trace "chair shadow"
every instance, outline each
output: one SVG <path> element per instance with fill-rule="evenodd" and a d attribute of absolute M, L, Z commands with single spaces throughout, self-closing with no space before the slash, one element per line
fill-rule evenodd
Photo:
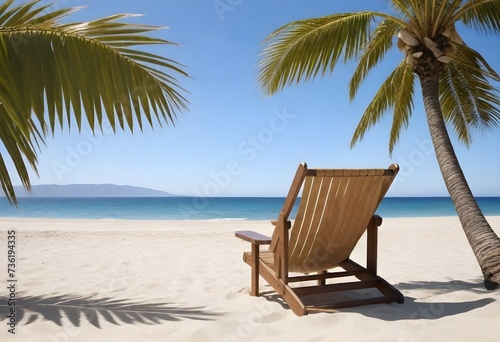
<path fill-rule="evenodd" d="M 453 297 L 453 293 L 459 291 L 463 291 L 485 295 L 490 291 L 485 290 L 482 281 L 475 282 L 455 281 L 439 282 L 417 281 L 416 282 L 400 283 L 395 286 L 404 293 L 405 299 L 403 304 L 392 303 L 390 304 L 379 304 L 339 309 L 334 310 L 340 312 L 358 313 L 362 315 L 387 321 L 416 320 L 433 320 L 468 312 L 484 307 L 496 301 L 494 298 L 482 298 L 470 301 L 432 301 L 425 301 L 405 295 L 405 291 L 420 290 L 431 291 L 433 297 L 439 299 L 440 296 Z M 261 296 L 274 303 L 279 303 L 285 310 L 290 310 L 288 306 L 279 295 L 272 291 L 261 292 Z"/>
<path fill-rule="evenodd" d="M 481 281 L 475 282 L 469 282 L 453 280 L 443 282 L 419 281 L 397 284 L 396 287 L 405 294 L 405 291 L 418 290 L 424 290 L 429 292 L 436 301 L 425 301 L 405 295 L 405 302 L 402 304 L 393 304 L 381 306 L 376 309 L 372 307 L 360 308 L 357 312 L 363 315 L 388 321 L 413 320 L 434 320 L 465 313 L 484 307 L 496 301 L 494 298 L 482 298 L 470 301 L 461 301 L 458 297 L 451 301 L 439 301 L 440 297 L 453 299 L 454 293 L 459 291 L 472 293 L 480 295 L 484 295 L 488 293 Z M 347 312 L 354 312 L 354 309 L 348 309 Z"/>
<path fill-rule="evenodd" d="M 481 280 L 479 280 L 476 282 L 469 282 L 458 280 L 451 280 L 446 282 L 426 281 L 418 281 L 403 283 L 399 283 L 396 287 L 400 290 L 413 290 L 422 289 L 433 290 L 437 294 L 442 294 L 454 292 L 459 291 L 466 291 L 479 294 L 480 293 L 487 293 Z"/>
<path fill-rule="evenodd" d="M 40 320 L 50 321 L 62 327 L 66 320 L 78 328 L 82 323 L 87 322 L 100 329 L 102 322 L 108 322 L 116 325 L 127 324 L 146 324 L 151 325 L 160 324 L 164 321 L 179 321 L 185 319 L 210 321 L 221 314 L 205 311 L 199 307 L 187 307 L 170 305 L 165 303 L 141 303 L 128 300 L 122 300 L 110 298 L 95 298 L 91 296 L 72 296 L 68 295 L 50 296 L 26 296 L 18 295 L 15 304 L 16 322 L 27 325 Z M 0 296 L 0 322 L 6 320 L 11 306 L 7 305 L 9 298 Z"/>

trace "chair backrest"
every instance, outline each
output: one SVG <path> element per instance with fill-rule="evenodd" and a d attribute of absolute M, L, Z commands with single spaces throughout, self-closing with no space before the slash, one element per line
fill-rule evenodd
<path fill-rule="evenodd" d="M 297 213 L 289 234 L 288 253 L 288 271 L 305 273 L 330 269 L 337 266 L 349 257 L 356 244 L 366 230 L 368 224 L 399 170 L 398 166 L 394 164 L 387 169 L 307 169 L 307 165 L 303 164 L 302 176 L 295 178 L 299 180 L 298 189 L 303 188 Z M 288 216 L 298 194 L 297 189 L 291 190 L 289 195 L 293 198 L 287 198 L 283 212 Z"/>

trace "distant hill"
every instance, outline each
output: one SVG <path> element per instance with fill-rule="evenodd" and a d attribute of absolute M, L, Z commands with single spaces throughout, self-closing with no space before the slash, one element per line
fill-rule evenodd
<path fill-rule="evenodd" d="M 140 187 L 115 185 L 111 184 L 72 184 L 70 185 L 37 185 L 32 187 L 32 192 L 28 193 L 22 186 L 15 186 L 16 197 L 168 197 L 177 196 L 167 192 Z"/>

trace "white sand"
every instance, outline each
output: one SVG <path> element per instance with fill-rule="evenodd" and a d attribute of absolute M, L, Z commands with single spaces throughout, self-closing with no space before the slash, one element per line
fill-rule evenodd
<path fill-rule="evenodd" d="M 398 288 L 405 296 L 405 304 L 384 304 L 339 310 L 335 313 L 318 313 L 298 318 L 271 294 L 259 298 L 249 296 L 250 269 L 242 260 L 242 253 L 250 248 L 249 244 L 234 237 L 234 230 L 250 229 L 271 235 L 272 225 L 266 221 L 149 221 L 0 219 L 0 325 L 0 341 L 135 341 L 427 341 L 498 341 L 498 325 L 500 321 L 500 291 L 486 291 L 482 284 L 482 275 L 457 219 L 449 218 L 386 219 L 379 232 L 379 274 Z M 9 334 L 7 295 L 7 242 L 9 230 L 16 230 L 16 335 Z M 364 264 L 364 238 L 351 257 Z M 490 217 L 489 222 L 500 235 L 500 217 Z M 267 292 L 273 290 L 262 279 L 260 291 Z"/>

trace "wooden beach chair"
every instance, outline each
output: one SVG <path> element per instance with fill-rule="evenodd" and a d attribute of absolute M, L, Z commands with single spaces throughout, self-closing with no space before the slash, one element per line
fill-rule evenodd
<path fill-rule="evenodd" d="M 259 275 L 263 277 L 285 301 L 295 314 L 299 316 L 318 311 L 330 311 L 334 309 L 371 304 L 396 302 L 403 303 L 404 297 L 400 292 L 386 281 L 377 275 L 377 230 L 383 220 L 374 213 L 399 170 L 398 165 L 394 164 L 387 169 L 309 169 L 305 163 L 299 165 L 298 169 L 277 221 L 272 222 L 275 226 L 272 238 L 250 231 L 237 231 L 235 236 L 251 243 L 251 252 L 244 252 L 243 260 L 251 266 L 251 295 L 259 296 Z M 350 260 L 350 255 L 358 241 L 367 229 L 367 253 L 366 268 Z M 292 225 L 289 216 L 302 188 L 302 193 L 296 216 Z M 260 251 L 260 245 L 270 245 L 267 251 Z M 342 277 L 349 277 L 343 282 L 338 282 Z"/>

